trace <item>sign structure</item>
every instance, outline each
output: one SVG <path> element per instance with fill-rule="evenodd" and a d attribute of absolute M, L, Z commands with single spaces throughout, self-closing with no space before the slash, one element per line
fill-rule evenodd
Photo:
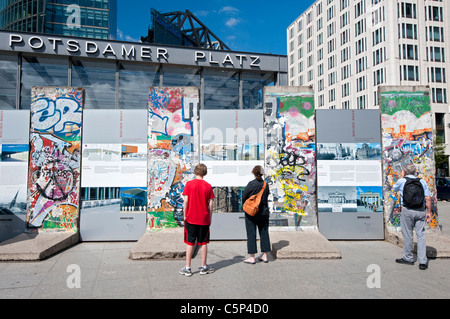
<path fill-rule="evenodd" d="M 0 210 L 0 241 L 7 240 L 25 232 L 27 190 L 27 180 L 29 149 L 29 111 L 14 111 L 0 110 Z"/>
<path fill-rule="evenodd" d="M 182 209 L 183 205 L 182 193 L 187 182 L 194 177 L 193 171 L 198 160 L 198 140 L 194 139 L 199 136 L 198 119 L 199 89 L 195 87 L 152 87 L 149 92 L 148 125 L 148 188 L 148 229 L 153 230 L 183 226 L 184 222 Z"/>
<path fill-rule="evenodd" d="M 84 89 L 67 87 L 32 87 L 30 131 L 30 150 L 28 175 L 27 218 L 28 228 L 39 228 L 43 230 L 64 230 L 77 231 L 79 214 L 81 138 L 82 134 L 82 114 L 84 102 Z"/>
<path fill-rule="evenodd" d="M 395 229 L 400 227 L 400 213 L 401 209 L 400 194 L 392 192 L 392 187 L 401 177 L 401 172 L 404 165 L 410 163 L 415 163 L 417 170 L 417 175 L 426 182 L 431 193 L 433 208 L 433 215 L 429 227 L 433 229 L 438 229 L 438 219 L 435 177 L 435 168 L 432 125 L 432 120 L 429 91 L 427 87 L 382 87 L 379 92 L 382 117 L 383 147 L 384 194 L 385 204 L 385 220 L 388 227 Z"/>
<path fill-rule="evenodd" d="M 317 110 L 316 114 L 317 128 L 317 194 L 319 221 L 319 230 L 329 239 L 384 239 L 381 147 L 380 114 L 379 110 Z"/>
<path fill-rule="evenodd" d="M 314 96 L 312 89 L 299 87 L 265 87 L 264 92 L 264 121 L 266 144 L 265 158 L 266 166 L 266 177 L 270 188 L 271 224 L 275 226 L 306 227 L 317 228 L 316 199 L 315 128 L 315 119 Z"/>
<path fill-rule="evenodd" d="M 125 61 L 134 61 L 193 66 L 237 69 L 248 70 L 258 70 L 287 72 L 287 64 L 280 63 L 280 56 L 267 54 L 259 54 L 224 51 L 172 46 L 160 46 L 141 43 L 110 41 L 93 39 L 73 38 L 62 36 L 53 36 L 18 32 L 0 31 L 0 50 L 26 53 L 95 58 Z"/>
<path fill-rule="evenodd" d="M 264 146 L 263 115 L 261 110 L 221 110 L 219 114 L 217 110 L 200 110 L 200 129 L 201 133 L 200 142 L 200 159 L 208 168 L 208 174 L 204 179 L 214 187 L 245 187 L 254 177 L 251 170 L 258 165 L 264 167 Z"/>
<path fill-rule="evenodd" d="M 85 110 L 83 116 L 83 150 L 81 190 L 80 234 L 83 241 L 119 240 L 137 240 L 146 232 L 147 182 L 147 125 L 146 110 Z"/>

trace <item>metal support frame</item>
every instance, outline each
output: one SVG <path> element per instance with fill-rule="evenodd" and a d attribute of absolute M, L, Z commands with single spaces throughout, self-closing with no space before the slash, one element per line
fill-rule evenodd
<path fill-rule="evenodd" d="M 186 12 L 176 11 L 165 13 L 157 13 L 162 17 L 170 24 L 174 26 L 193 42 L 198 47 L 216 50 L 226 50 L 231 51 L 231 49 L 221 40 L 189 10 L 184 11 Z M 143 42 L 152 42 L 150 34 L 153 30 L 149 30 L 149 36 L 141 38 Z M 157 11 L 152 8 L 152 12 Z"/>

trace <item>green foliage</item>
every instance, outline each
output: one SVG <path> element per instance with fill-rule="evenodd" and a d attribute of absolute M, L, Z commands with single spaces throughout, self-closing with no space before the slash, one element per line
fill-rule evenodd
<path fill-rule="evenodd" d="M 445 145 L 443 141 L 442 137 L 438 136 L 435 131 L 434 138 L 434 142 L 435 158 L 435 162 L 436 168 L 441 168 L 444 164 L 448 163 L 449 157 L 448 155 L 445 155 Z"/>

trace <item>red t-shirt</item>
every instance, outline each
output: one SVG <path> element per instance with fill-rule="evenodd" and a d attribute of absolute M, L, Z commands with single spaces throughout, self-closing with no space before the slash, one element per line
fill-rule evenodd
<path fill-rule="evenodd" d="M 187 182 L 182 195 L 188 196 L 188 200 L 186 208 L 185 217 L 185 221 L 191 224 L 198 225 L 202 225 L 206 226 L 211 224 L 211 220 L 209 210 L 209 201 L 215 197 L 212 188 L 210 184 L 203 180 L 198 179 L 194 179 L 194 180 Z"/>

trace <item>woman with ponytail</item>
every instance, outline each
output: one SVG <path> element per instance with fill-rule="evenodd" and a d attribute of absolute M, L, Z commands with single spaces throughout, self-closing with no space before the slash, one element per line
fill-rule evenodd
<path fill-rule="evenodd" d="M 255 255 L 257 253 L 256 234 L 256 229 L 257 227 L 260 235 L 260 246 L 262 255 L 257 259 L 267 264 L 268 260 L 267 252 L 270 252 L 269 225 L 269 217 L 270 213 L 268 203 L 269 187 L 265 187 L 259 206 L 258 212 L 255 216 L 251 216 L 245 213 L 245 220 L 247 236 L 247 247 L 250 257 L 244 260 L 244 263 L 252 264 L 256 264 Z M 264 172 L 263 166 L 255 166 L 252 171 L 255 179 L 248 183 L 244 191 L 242 200 L 243 204 L 248 198 L 261 192 L 266 182 L 263 180 Z"/>

